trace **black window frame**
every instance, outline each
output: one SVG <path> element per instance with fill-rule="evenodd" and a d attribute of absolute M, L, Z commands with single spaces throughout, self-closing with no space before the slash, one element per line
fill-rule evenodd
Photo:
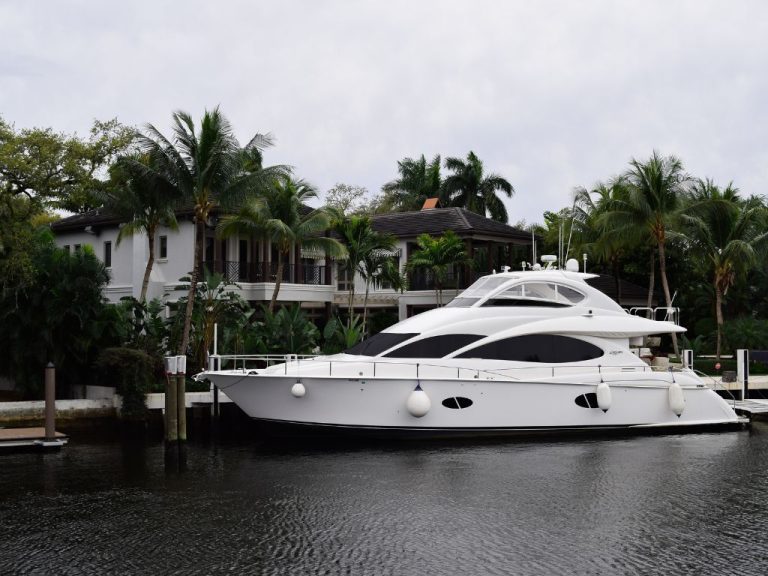
<path fill-rule="evenodd" d="M 467 359 L 471 358 L 478 359 L 512 361 L 518 362 L 563 364 L 596 360 L 604 356 L 606 352 L 595 344 L 573 337 L 554 334 L 526 334 L 512 337 L 487 343 L 468 350 L 455 357 Z"/>
<path fill-rule="evenodd" d="M 168 258 L 168 248 L 167 235 L 162 235 L 158 237 L 158 258 L 163 260 Z"/>
<path fill-rule="evenodd" d="M 103 261 L 106 268 L 112 268 L 112 241 L 105 241 L 103 247 L 104 250 L 103 255 Z"/>

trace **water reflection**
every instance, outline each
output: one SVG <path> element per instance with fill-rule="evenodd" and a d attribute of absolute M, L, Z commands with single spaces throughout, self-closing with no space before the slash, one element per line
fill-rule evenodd
<path fill-rule="evenodd" d="M 166 474 L 163 443 L 85 443 L 77 439 L 58 455 L 2 455 L 0 478 L 0 573 L 5 574 L 319 574 L 599 574 L 763 574 L 768 546 L 768 476 L 768 428 L 757 424 L 751 432 L 540 442 L 461 443 L 324 447 L 265 443 L 190 443 L 186 473 Z"/>

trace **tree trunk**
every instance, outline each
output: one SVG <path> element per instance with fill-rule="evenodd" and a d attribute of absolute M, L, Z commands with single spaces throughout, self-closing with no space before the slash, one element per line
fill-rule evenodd
<path fill-rule="evenodd" d="M 142 286 L 140 297 L 140 302 L 143 303 L 146 301 L 146 296 L 148 288 L 148 285 L 155 258 L 155 231 L 154 227 L 150 227 L 147 231 L 149 246 L 149 255 L 145 270 Z"/>
<path fill-rule="evenodd" d="M 178 355 L 186 355 L 190 336 L 192 315 L 196 290 L 200 275 L 202 254 L 205 234 L 205 223 L 203 218 L 198 218 L 195 222 L 195 240 L 194 263 L 188 296 L 181 342 L 178 351 Z"/>
<path fill-rule="evenodd" d="M 671 310 L 672 304 L 666 273 L 666 266 L 664 244 L 663 242 L 659 242 L 658 246 L 659 254 L 659 262 L 662 285 L 668 310 L 668 314 Z M 673 331 L 672 336 L 673 347 L 675 355 L 679 357 L 679 352 L 676 334 Z"/>
<path fill-rule="evenodd" d="M 275 287 L 273 293 L 270 303 L 269 307 L 269 311 L 273 312 L 275 307 L 282 280 L 283 270 L 284 267 L 283 262 L 283 252 L 280 250 L 278 250 L 278 265 L 276 275 Z"/>
<path fill-rule="evenodd" d="M 650 267 L 649 287 L 648 291 L 647 306 L 648 310 L 645 316 L 650 319 L 652 314 L 651 315 L 651 310 L 653 302 L 653 297 L 655 281 L 655 252 L 653 246 L 650 251 L 651 252 Z"/>
<path fill-rule="evenodd" d="M 369 290 L 370 282 L 366 280 L 366 287 L 364 299 L 363 313 L 363 317 L 362 332 L 364 338 L 366 337 L 367 329 L 367 305 L 369 294 Z"/>
<path fill-rule="evenodd" d="M 356 274 L 354 268 L 348 265 L 346 273 L 348 277 L 347 279 L 349 287 L 348 306 L 348 328 L 351 328 L 353 319 L 353 311 L 355 291 L 355 286 Z M 351 273 L 351 280 L 348 278 Z"/>
<path fill-rule="evenodd" d="M 717 334 L 716 349 L 716 359 L 719 363 L 721 356 L 722 328 L 723 324 L 722 303 L 723 294 L 716 280 L 715 284 L 716 306 Z"/>

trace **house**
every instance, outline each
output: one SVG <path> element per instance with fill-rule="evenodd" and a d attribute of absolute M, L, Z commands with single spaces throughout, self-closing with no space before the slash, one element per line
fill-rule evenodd
<path fill-rule="evenodd" d="M 522 260 L 530 258 L 531 234 L 460 208 L 426 207 L 420 211 L 374 215 L 372 219 L 374 230 L 394 235 L 397 239 L 397 247 L 393 254 L 403 272 L 409 255 L 416 249 L 416 238 L 423 233 L 439 235 L 450 229 L 465 241 L 469 255 L 477 263 L 473 269 L 460 270 L 448 283 L 444 298 L 449 299 L 479 276 L 506 266 L 517 267 Z M 112 303 L 124 297 L 139 297 L 149 251 L 146 235 L 140 234 L 124 238 L 118 247 L 117 236 L 123 222 L 104 208 L 60 220 L 52 224 L 58 246 L 75 252 L 88 244 L 112 274 L 104 296 Z M 253 304 L 268 303 L 273 292 L 277 265 L 277 253 L 269 241 L 254 237 L 218 238 L 215 233 L 216 217 L 215 213 L 206 227 L 204 262 L 210 271 L 221 273 L 230 281 L 236 283 L 233 290 Z M 346 307 L 352 280 L 346 276 L 343 266 L 319 253 L 312 253 L 295 246 L 286 264 L 278 300 L 285 303 L 298 302 L 312 318 L 328 318 L 334 306 Z M 194 228 L 191 211 L 179 211 L 177 215 L 178 231 L 160 227 L 156 237 L 155 260 L 149 283 L 147 297 L 174 301 L 186 294 L 187 284 L 180 280 L 192 271 Z M 401 319 L 437 305 L 434 285 L 428 273 L 412 273 L 407 291 L 401 294 L 386 286 L 372 286 L 367 305 L 372 311 L 389 310 Z M 354 278 L 355 287 L 354 307 L 362 309 L 365 285 L 359 275 Z"/>

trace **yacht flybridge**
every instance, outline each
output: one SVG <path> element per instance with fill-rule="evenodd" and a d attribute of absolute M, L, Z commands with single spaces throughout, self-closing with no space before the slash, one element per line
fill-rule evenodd
<path fill-rule="evenodd" d="M 251 417 L 263 422 L 296 429 L 371 432 L 381 435 L 496 435 L 577 430 L 649 429 L 736 425 L 741 421 L 729 405 L 689 369 L 654 371 L 637 353 L 646 336 L 685 331 L 677 324 L 630 315 L 611 299 L 585 282 L 594 275 L 553 268 L 518 272 L 505 272 L 482 277 L 447 305 L 407 319 L 339 354 L 309 357 L 285 356 L 272 365 L 267 357 L 221 357 L 231 368 L 203 371 L 197 378 L 210 380 Z"/>

